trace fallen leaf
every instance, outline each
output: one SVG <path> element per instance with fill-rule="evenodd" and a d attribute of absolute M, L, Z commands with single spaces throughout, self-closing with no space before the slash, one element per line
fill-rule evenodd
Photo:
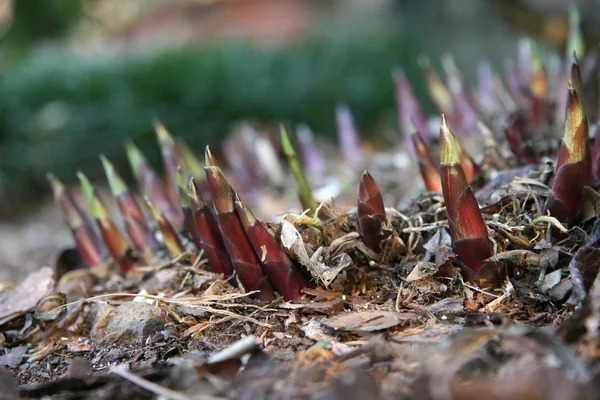
<path fill-rule="evenodd" d="M 302 308 L 302 312 L 306 314 L 316 312 L 328 315 L 330 315 L 334 313 L 343 311 L 344 308 L 343 304 L 343 300 L 340 298 L 331 300 L 318 302 L 311 302 L 307 304 Z"/>
<path fill-rule="evenodd" d="M 398 313 L 386 311 L 360 311 L 352 312 L 342 313 L 328 319 L 322 320 L 319 322 L 325 326 L 336 331 L 348 331 L 358 333 L 372 332 L 391 328 L 415 319 L 417 319 L 417 315 L 412 313 Z"/>
<path fill-rule="evenodd" d="M 301 329 L 306 337 L 317 342 L 327 342 L 331 343 L 331 350 L 337 355 L 343 354 L 348 352 L 352 350 L 352 347 L 342 343 L 339 343 L 335 337 L 324 330 L 322 325 L 313 319 L 311 319 L 308 323 L 304 324 Z"/>
<path fill-rule="evenodd" d="M 330 260 L 332 265 L 327 265 L 320 261 L 324 254 L 326 248 L 319 247 L 310 258 L 301 235 L 292 223 L 282 219 L 281 226 L 281 243 L 290 256 L 306 268 L 315 280 L 320 281 L 327 288 L 343 270 L 352 264 L 352 260 L 345 252 L 339 255 Z"/>
<path fill-rule="evenodd" d="M 12 368 L 14 368 L 19 365 L 27 351 L 27 346 L 19 346 L 9 350 L 5 355 L 0 356 L 0 366 L 6 366 Z"/>
<path fill-rule="evenodd" d="M 445 228 L 442 227 L 436 231 L 436 233 L 422 246 L 427 250 L 428 254 L 425 258 L 430 258 L 431 254 L 435 254 L 439 247 L 442 246 L 451 247 L 452 243 L 451 237 L 448 232 Z"/>
<path fill-rule="evenodd" d="M 559 283 L 561 279 L 562 272 L 559 268 L 558 270 L 551 272 L 553 273 L 546 274 L 542 283 L 540 286 L 540 290 L 542 290 L 542 292 L 547 293 Z"/>
<path fill-rule="evenodd" d="M 406 278 L 406 282 L 412 282 L 433 276 L 439 271 L 435 264 L 428 262 L 418 262 L 410 273 Z"/>
<path fill-rule="evenodd" d="M 50 267 L 46 266 L 29 274 L 17 287 L 4 295 L 0 297 L 0 325 L 1 325 L 34 309 L 38 303 L 49 292 L 53 289 L 55 283 L 54 276 L 54 270 Z"/>

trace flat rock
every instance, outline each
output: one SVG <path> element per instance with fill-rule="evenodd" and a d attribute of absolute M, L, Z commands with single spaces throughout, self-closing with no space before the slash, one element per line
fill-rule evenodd
<path fill-rule="evenodd" d="M 166 312 L 160 308 L 150 304 L 134 302 L 129 302 L 116 306 L 112 306 L 105 303 L 98 303 L 96 315 L 90 334 L 92 340 L 102 343 L 143 344 L 149 337 L 163 329 L 168 320 L 168 316 Z"/>

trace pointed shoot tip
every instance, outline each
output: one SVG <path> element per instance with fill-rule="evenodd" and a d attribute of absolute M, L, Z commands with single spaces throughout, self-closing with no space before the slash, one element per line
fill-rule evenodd
<path fill-rule="evenodd" d="M 289 138 L 286 128 L 282 125 L 281 125 L 280 129 L 280 133 L 282 145 L 284 152 L 287 156 L 291 156 L 295 155 L 295 151 Z"/>
<path fill-rule="evenodd" d="M 216 159 L 212 153 L 209 146 L 207 145 L 205 149 L 205 166 L 208 167 L 218 167 L 218 163 Z"/>
<path fill-rule="evenodd" d="M 460 164 L 460 150 L 455 138 L 452 133 L 446 122 L 444 115 L 442 115 L 442 119 L 440 133 L 440 144 L 441 152 L 440 159 L 442 165 L 456 164 Z"/>

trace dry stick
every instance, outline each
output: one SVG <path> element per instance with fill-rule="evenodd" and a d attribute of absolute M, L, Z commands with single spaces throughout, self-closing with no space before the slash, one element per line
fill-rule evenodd
<path fill-rule="evenodd" d="M 99 295 L 89 298 L 79 300 L 56 307 L 53 311 L 62 309 L 72 305 L 102 298 L 115 297 L 140 297 L 149 298 L 169 304 L 183 304 L 193 308 L 195 302 L 200 303 L 205 306 L 199 307 L 214 314 L 226 316 L 250 322 L 262 327 L 271 328 L 272 325 L 261 322 L 253 318 L 237 314 L 230 311 L 214 309 L 209 305 L 216 305 L 228 308 L 242 306 L 250 308 L 256 308 L 265 311 L 276 311 L 273 309 L 269 309 L 249 304 L 233 304 L 219 303 L 215 301 L 208 300 L 202 301 L 201 298 L 184 298 L 177 300 L 145 294 L 123 293 L 107 294 Z M 246 297 L 255 292 L 249 292 L 244 294 L 217 296 L 206 296 L 210 298 L 225 300 L 231 300 Z"/>
<path fill-rule="evenodd" d="M 498 305 L 502 302 L 508 297 L 507 293 L 503 293 L 503 294 L 499 296 L 490 302 L 484 305 L 477 310 L 480 312 L 484 312 L 482 311 L 488 310 L 492 312 L 494 312 L 497 306 Z"/>
<path fill-rule="evenodd" d="M 34 353 L 29 355 L 25 355 L 25 356 L 29 361 L 30 362 L 36 361 L 42 359 L 52 352 L 53 346 L 54 348 L 54 344 L 55 343 L 51 342 L 43 348 Z"/>
<path fill-rule="evenodd" d="M 257 341 L 256 337 L 252 336 L 247 337 L 243 338 L 229 346 L 214 354 L 208 358 L 207 363 L 215 363 L 227 360 L 232 359 L 240 358 L 246 354 L 250 353 L 257 345 Z"/>
<path fill-rule="evenodd" d="M 52 310 L 53 311 L 72 305 L 102 298 L 115 297 L 143 297 L 171 304 L 179 304 L 183 303 L 187 304 L 197 302 L 202 304 L 215 305 L 220 305 L 228 307 L 237 306 L 242 306 L 267 310 L 273 310 L 271 309 L 265 309 L 255 305 L 249 304 L 233 304 L 219 303 L 213 300 L 202 300 L 202 297 L 197 297 L 183 298 L 176 300 L 166 297 L 161 297 L 147 294 L 125 293 L 111 293 L 107 294 L 103 294 L 84 299 L 79 300 L 59 306 Z M 233 300 L 251 295 L 254 292 L 248 292 L 243 294 L 236 294 L 217 296 L 207 296 L 207 298 L 226 300 Z"/>
<path fill-rule="evenodd" d="M 196 335 L 202 332 L 212 326 L 215 326 L 229 321 L 233 319 L 232 317 L 224 317 L 216 321 L 210 321 L 200 322 L 196 324 L 191 326 L 183 333 L 183 337 L 188 337 Z M 267 332 L 269 331 L 264 331 Z"/>
<path fill-rule="evenodd" d="M 490 227 L 496 227 L 504 230 L 508 232 L 521 232 L 526 229 L 526 226 L 522 225 L 514 226 L 510 226 L 506 224 L 500 222 L 494 221 L 485 221 L 489 228 Z"/>
<path fill-rule="evenodd" d="M 422 232 L 435 230 L 442 226 L 447 227 L 448 225 L 447 219 L 443 221 L 440 221 L 435 223 L 429 224 L 424 224 L 423 226 L 417 227 L 413 227 L 403 228 L 401 233 Z"/>
<path fill-rule="evenodd" d="M 464 283 L 465 286 L 472 290 L 494 298 L 497 298 L 501 296 L 497 295 L 491 293 L 477 288 L 468 284 Z"/>

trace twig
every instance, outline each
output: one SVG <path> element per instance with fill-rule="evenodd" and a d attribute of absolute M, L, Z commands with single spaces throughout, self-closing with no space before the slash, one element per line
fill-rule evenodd
<path fill-rule="evenodd" d="M 202 264 L 201 261 L 206 261 L 204 260 L 203 259 L 204 255 L 204 251 L 205 250 L 201 249 L 191 266 L 193 270 L 194 269 Z"/>
<path fill-rule="evenodd" d="M 486 221 L 486 225 L 498 227 L 510 232 L 517 231 L 523 231 L 526 227 L 521 225 L 519 226 L 510 226 L 506 224 L 495 221 Z"/>
<path fill-rule="evenodd" d="M 25 355 L 25 357 L 27 357 L 30 362 L 36 361 L 42 359 L 51 353 L 52 349 L 53 349 L 54 343 L 49 343 L 48 345 L 34 353 L 29 355 Z"/>
<path fill-rule="evenodd" d="M 233 300 L 249 296 L 257 292 L 253 291 L 242 294 L 235 294 L 219 296 L 211 296 L 187 298 L 173 299 L 148 294 L 132 293 L 114 293 L 102 294 L 64 304 L 55 308 L 52 311 L 61 309 L 73 305 L 103 298 L 118 297 L 142 297 L 174 304 L 187 303 L 218 304 L 214 302 L 217 300 Z M 246 306 L 252 306 L 251 304 Z"/>
<path fill-rule="evenodd" d="M 494 298 L 497 298 L 501 296 L 497 295 L 485 291 L 477 288 L 468 284 L 464 283 L 464 287 L 465 286 L 472 290 Z"/>
<path fill-rule="evenodd" d="M 505 293 L 502 294 L 502 295 L 496 298 L 490 302 L 481 307 L 478 311 L 482 312 L 483 311 L 488 310 L 492 312 L 494 312 L 497 306 L 509 296 Z"/>
<path fill-rule="evenodd" d="M 268 328 L 273 327 L 269 324 L 261 322 L 256 319 L 242 315 L 226 310 L 218 310 L 209 306 L 220 306 L 228 308 L 241 306 L 263 310 L 274 310 L 247 304 L 235 304 L 221 303 L 217 301 L 233 300 L 245 297 L 255 293 L 255 291 L 242 294 L 233 294 L 218 296 L 210 296 L 186 298 L 174 299 L 145 294 L 121 293 L 103 294 L 65 304 L 55 308 L 54 310 L 59 310 L 68 306 L 102 298 L 115 297 L 144 297 L 169 304 L 184 305 L 188 307 L 198 309 L 218 315 L 226 316 L 247 321 L 259 326 Z"/>
<path fill-rule="evenodd" d="M 443 226 L 447 226 L 448 224 L 446 220 L 442 221 L 429 224 L 418 227 L 412 227 L 404 228 L 402 229 L 402 233 L 406 233 L 419 232 L 429 231 L 437 229 Z"/>
<path fill-rule="evenodd" d="M 224 317 L 216 321 L 207 321 L 195 324 L 189 328 L 183 333 L 183 337 L 194 336 L 202 332 L 210 327 L 215 326 L 233 319 L 232 317 Z M 264 331 L 267 332 L 269 331 Z"/>
<path fill-rule="evenodd" d="M 212 355 L 207 361 L 209 363 L 215 363 L 230 359 L 235 359 L 240 358 L 246 354 L 250 353 L 254 349 L 257 347 L 256 341 L 256 337 L 252 336 L 248 336 L 234 343 L 228 347 Z"/>

